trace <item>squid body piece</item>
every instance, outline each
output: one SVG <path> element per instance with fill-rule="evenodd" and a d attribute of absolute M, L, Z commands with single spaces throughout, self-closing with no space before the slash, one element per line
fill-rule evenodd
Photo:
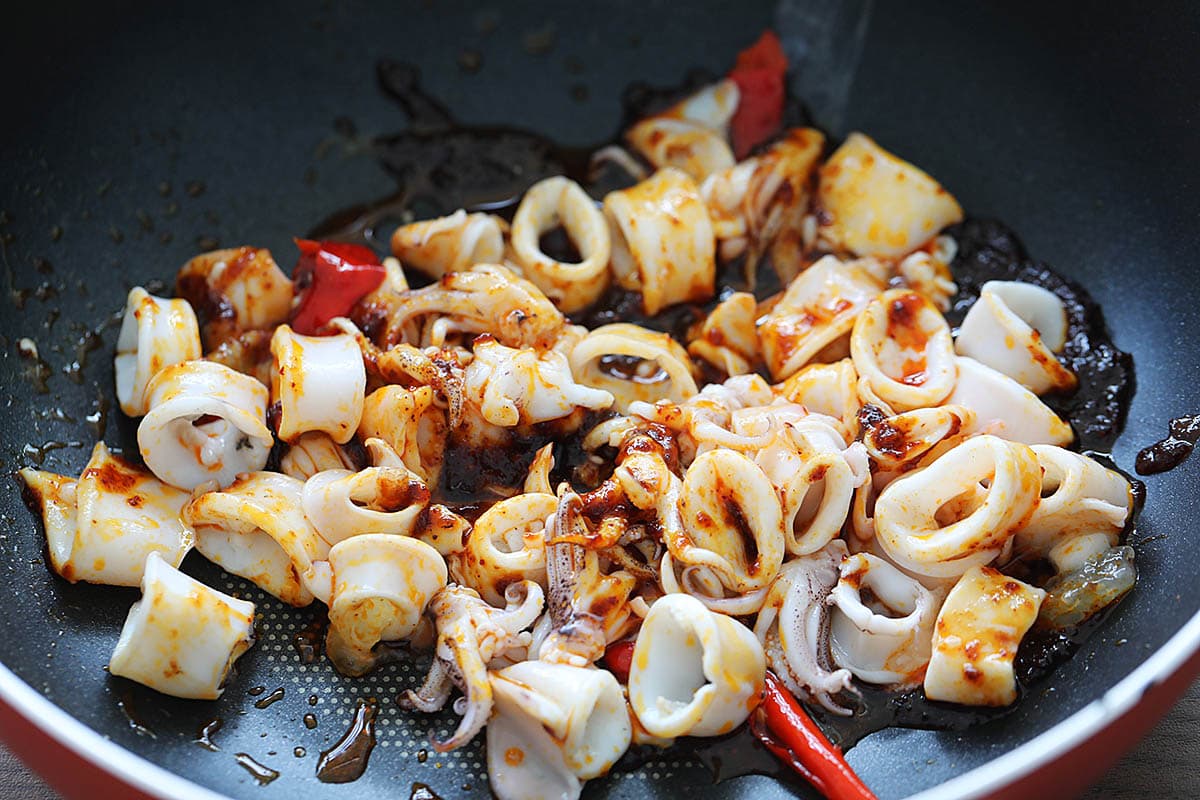
<path fill-rule="evenodd" d="M 354 465 L 348 453 L 325 433 L 313 431 L 302 435 L 291 445 L 280 460 L 280 472 L 304 481 L 321 471 L 339 469 L 352 469 Z"/>
<path fill-rule="evenodd" d="M 760 321 L 759 336 L 764 359 L 773 379 L 782 381 L 813 360 L 837 360 L 849 353 L 842 343 L 854 326 L 858 316 L 885 288 L 875 273 L 878 263 L 868 260 L 843 262 L 832 256 L 824 256 L 794 279 L 778 302 Z M 823 356 L 840 350 L 829 359 Z"/>
<path fill-rule="evenodd" d="M 177 567 L 193 544 L 192 530 L 180 520 L 180 512 L 190 495 L 158 480 L 148 472 L 112 455 L 102 441 L 94 447 L 91 459 L 78 480 L 46 472 L 23 469 L 20 474 L 40 505 L 52 566 L 65 580 L 132 587 L 141 584 L 146 559 L 152 553 L 159 553 L 166 564 Z"/>
<path fill-rule="evenodd" d="M 1036 394 L 1075 389 L 1077 377 L 1059 362 L 1055 354 L 1065 347 L 1068 330 L 1067 315 L 1062 301 L 1049 290 L 1029 283 L 990 281 L 983 285 L 980 296 L 967 313 L 960 327 L 955 346 L 960 355 L 970 357 L 1005 374 Z"/>
<path fill-rule="evenodd" d="M 867 306 L 855 321 L 850 341 L 853 362 L 860 379 L 869 389 L 869 393 L 883 400 L 890 408 L 901 411 L 938 404 L 950 394 L 956 383 L 957 369 L 954 347 L 948 324 L 933 303 L 917 292 L 905 289 L 896 289 L 885 292 Z"/>
<path fill-rule="evenodd" d="M 876 684 L 906 684 L 919 682 L 922 670 L 929 661 L 932 635 L 939 599 L 934 593 L 881 558 L 868 553 L 860 553 L 849 557 L 841 564 L 839 581 L 829 597 L 834 609 L 831 616 L 830 641 L 834 663 L 851 671 L 859 679 Z"/>
<path fill-rule="evenodd" d="M 1027 523 L 1037 506 L 1041 487 L 1041 468 L 1036 455 L 1030 447 L 986 434 L 968 439 L 925 467 L 891 481 L 881 493 L 875 503 L 875 534 L 885 551 L 899 566 L 928 577 L 947 578 L 961 575 L 972 567 L 986 564 L 998 556 L 1013 534 Z"/>
<path fill-rule="evenodd" d="M 371 651 L 380 641 L 396 641 L 410 637 L 421 622 L 430 598 L 447 585 L 447 572 L 444 560 L 431 546 L 413 538 L 386 534 L 362 534 L 339 542 L 329 551 L 328 558 L 331 574 L 331 593 L 328 597 L 330 626 L 326 637 L 326 650 L 338 671 L 351 677 L 365 674 L 376 665 Z"/>
<path fill-rule="evenodd" d="M 629 323 L 614 323 L 596 328 L 574 346 L 569 356 L 571 372 L 581 384 L 608 392 L 614 399 L 614 409 L 627 414 L 631 404 L 637 401 L 651 402 L 662 399 L 680 402 L 698 393 L 691 362 L 686 352 L 669 334 L 651 330 Z"/>
<path fill-rule="evenodd" d="M 898 257 L 911 252 L 937 235 L 943 228 L 962 220 L 963 212 L 956 200 L 931 177 L 913 165 L 895 157 L 862 133 L 852 133 L 820 169 L 817 202 L 822 211 L 821 235 L 838 247 L 861 256 Z"/>
<path fill-rule="evenodd" d="M 629 700 L 639 722 L 652 735 L 667 738 L 682 736 L 717 736 L 731 731 L 743 722 L 756 705 L 764 686 L 766 665 L 763 648 L 753 633 L 735 620 L 706 608 L 698 599 L 682 594 L 670 594 L 655 601 L 643 622 L 634 648 L 629 679 Z"/>
<path fill-rule="evenodd" d="M 975 413 L 965 407 L 948 405 L 932 408 L 921 408 L 888 417 L 868 427 L 863 436 L 864 446 L 878 468 L 889 471 L 902 471 L 917 464 L 926 456 L 933 457 L 965 438 L 964 431 L 974 423 Z"/>
<path fill-rule="evenodd" d="M 697 181 L 703 181 L 708 175 L 734 166 L 734 156 L 726 138 L 727 127 L 738 105 L 740 95 L 736 82 L 727 79 L 704 88 L 663 112 L 638 122 L 625 135 L 632 147 L 657 168 L 671 167 L 681 169 Z"/>
<path fill-rule="evenodd" d="M 742 292 L 732 294 L 713 309 L 703 322 L 698 336 L 688 343 L 688 354 L 708 362 L 730 376 L 749 374 L 760 356 L 756 330 L 757 304 L 753 294 Z"/>
<path fill-rule="evenodd" d="M 147 466 L 163 481 L 177 487 L 190 490 L 210 480 L 227 487 L 239 473 L 260 470 L 267 461 L 274 439 L 265 422 L 268 394 L 265 386 L 255 379 L 221 364 L 205 361 L 189 361 L 165 368 L 151 380 L 146 389 L 148 411 L 139 425 L 137 435 L 139 450 Z"/>
<path fill-rule="evenodd" d="M 1101 535 L 1107 542 L 1105 549 L 1116 545 L 1133 506 L 1133 496 L 1130 483 L 1125 477 L 1084 455 L 1053 446 L 1039 445 L 1032 448 L 1042 469 L 1041 498 L 1032 516 L 1017 534 L 1016 545 L 1019 551 L 1045 556 L 1075 537 Z"/>
<path fill-rule="evenodd" d="M 248 579 L 272 595 L 294 606 L 306 606 L 314 599 L 309 585 L 314 561 L 326 559 L 330 548 L 308 521 L 302 509 L 303 481 L 279 473 L 257 472 L 241 476 L 225 490 L 199 494 L 184 507 L 182 517 L 195 531 L 197 549 L 207 558 L 232 573 Z"/>
<path fill-rule="evenodd" d="M 1022 638 L 1035 621 L 1046 592 L 987 567 L 974 567 L 961 577 L 951 590 L 938 615 L 932 642 L 932 654 L 924 680 L 924 692 L 932 700 L 982 706 L 1003 706 L 1011 704 L 1018 696 L 1013 664 Z"/>
<path fill-rule="evenodd" d="M 835 418 L 839 423 L 838 428 L 844 436 L 851 438 L 857 435 L 859 428 L 857 415 L 862 405 L 857 389 L 858 377 L 851 358 L 847 358 L 828 364 L 811 364 L 792 374 L 787 380 L 775 387 L 776 391 L 790 402 L 803 405 L 809 412 Z"/>
<path fill-rule="evenodd" d="M 466 547 L 458 562 L 464 583 L 478 592 L 484 600 L 495 606 L 503 606 L 506 587 L 526 579 L 537 583 L 545 590 L 547 586 L 545 533 L 547 520 L 555 514 L 558 502 L 552 493 L 529 492 L 497 502 L 481 515 L 470 532 Z"/>
<path fill-rule="evenodd" d="M 708 212 L 695 181 L 685 173 L 673 168 L 665 168 L 631 188 L 609 193 L 604 199 L 603 205 L 611 236 L 611 262 L 617 282 L 624 288 L 642 293 L 644 312 L 652 315 L 668 306 L 683 302 L 702 302 L 713 296 L 715 283 L 715 236 Z"/>
<path fill-rule="evenodd" d="M 504 346 L 486 335 L 476 340 L 474 350 L 475 358 L 464 372 L 464 396 L 481 410 L 483 418 L 489 423 L 504 427 L 534 424 L 568 416 L 578 408 L 601 411 L 612 405 L 614 396 L 607 391 L 576 383 L 567 357 L 554 350 L 541 352 L 531 349 L 516 349 Z"/>
<path fill-rule="evenodd" d="M 166 694 L 181 698 L 211 700 L 221 697 L 226 677 L 234 661 L 254 643 L 254 603 L 237 599 L 206 586 L 176 569 L 156 552 L 147 557 L 144 576 L 141 581 L 142 597 L 130 610 L 108 667 L 111 674 L 130 679 Z"/>
<path fill-rule="evenodd" d="M 501 800 L 533 800 L 537 798 L 572 800 L 579 797 L 583 781 L 604 775 L 628 748 L 632 738 L 632 728 L 621 687 L 611 673 L 605 670 L 526 660 L 490 674 L 496 712 L 487 727 L 487 750 L 489 779 L 494 793 Z"/>
<path fill-rule="evenodd" d="M 479 263 L 500 263 L 504 256 L 504 235 L 507 225 L 500 217 L 481 213 L 468 213 L 461 209 L 451 215 L 404 225 L 394 232 L 391 239 L 391 251 L 406 266 L 411 266 L 436 279 L 447 273 L 466 270 Z"/>
<path fill-rule="evenodd" d="M 268 249 L 242 247 L 209 252 L 192 258 L 178 272 L 175 294 L 189 301 L 204 323 L 202 332 L 206 351 L 211 349 L 247 330 L 268 330 L 285 321 L 291 310 L 294 292 L 293 282 L 281 271 Z"/>
<path fill-rule="evenodd" d="M 368 534 L 412 535 L 419 516 L 429 504 L 430 493 L 426 485 L 404 467 L 370 467 L 357 472 L 340 468 L 319 472 L 304 483 L 301 500 L 304 515 L 324 541 L 332 545 L 352 537 Z"/>
<path fill-rule="evenodd" d="M 129 292 L 117 344 L 114 365 L 117 400 L 123 412 L 132 418 L 146 413 L 145 390 L 148 383 L 162 368 L 200 358 L 202 354 L 199 326 L 194 311 L 186 300 L 154 297 L 141 287 L 136 287 Z"/>
<path fill-rule="evenodd" d="M 528 277 L 566 314 L 585 308 L 599 298 L 609 284 L 610 237 L 605 218 L 594 202 L 578 184 L 562 176 L 555 176 L 538 182 L 527 190 L 514 217 L 512 231 L 512 247 L 515 259 Z M 541 236 L 561 226 L 582 258 L 577 262 L 563 262 L 549 256 L 539 247 Z"/>
<path fill-rule="evenodd" d="M 975 423 L 967 429 L 967 433 L 987 432 L 997 434 L 1007 439 L 1032 445 L 1043 444 L 1066 446 L 1074 440 L 1074 434 L 1069 424 L 1060 418 L 1035 395 L 1012 378 L 971 358 L 957 357 L 958 379 L 954 390 L 946 400 L 945 404 L 964 406 L 975 413 Z"/>
<path fill-rule="evenodd" d="M 431 488 L 435 486 L 443 459 L 447 430 L 446 415 L 436 405 L 435 390 L 429 386 L 420 386 L 412 390 L 396 385 L 387 385 L 376 390 L 365 398 L 358 434 L 364 442 L 374 438 L 386 443 L 408 469 L 427 483 Z"/>
<path fill-rule="evenodd" d="M 366 377 L 361 351 L 354 337 L 348 334 L 319 337 L 296 334 L 287 324 L 276 329 L 271 342 L 271 351 L 275 360 L 271 390 L 272 399 L 280 403 L 279 437 L 288 442 L 296 441 L 302 433 L 312 431 L 325 431 L 337 444 L 344 444 L 354 437 L 362 416 Z"/>

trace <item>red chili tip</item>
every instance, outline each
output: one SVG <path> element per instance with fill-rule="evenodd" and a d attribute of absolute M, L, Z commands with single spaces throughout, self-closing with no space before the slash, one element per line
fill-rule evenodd
<path fill-rule="evenodd" d="M 785 96 L 785 83 L 788 64 L 779 39 L 773 31 L 766 30 L 754 44 L 740 52 L 729 76 L 738 86 L 740 95 L 739 103 L 731 122 L 731 136 L 736 158 L 742 159 L 752 150 L 779 132 L 782 126 L 782 115 Z"/>
<path fill-rule="evenodd" d="M 337 242 L 320 242 L 304 239 L 294 239 L 301 255 L 292 276 L 300 290 L 300 300 L 291 319 L 293 329 L 302 334 L 315 334 L 334 317 L 347 315 L 356 303 L 379 286 L 387 274 L 374 251 L 362 245 Z"/>

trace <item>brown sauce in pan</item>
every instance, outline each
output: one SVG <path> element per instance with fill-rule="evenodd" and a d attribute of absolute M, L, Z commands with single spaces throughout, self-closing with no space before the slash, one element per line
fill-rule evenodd
<path fill-rule="evenodd" d="M 370 754 L 375 745 L 375 720 L 377 709 L 376 704 L 359 700 L 353 720 L 348 730 L 331 749 L 322 752 L 318 762 L 316 775 L 319 780 L 326 783 L 347 783 L 358 779 L 366 771 Z"/>
<path fill-rule="evenodd" d="M 1156 443 L 1143 449 L 1138 453 L 1134 467 L 1139 475 L 1157 474 L 1171 469 L 1183 463 L 1191 454 L 1200 438 L 1200 414 L 1177 417 L 1170 421 L 1168 436 Z"/>

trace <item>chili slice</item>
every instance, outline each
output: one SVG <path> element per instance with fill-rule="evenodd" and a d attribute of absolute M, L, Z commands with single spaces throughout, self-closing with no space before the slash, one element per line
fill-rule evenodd
<path fill-rule="evenodd" d="M 635 641 L 627 639 L 614 643 L 607 648 L 603 657 L 604 665 L 617 679 L 621 684 L 627 684 L 631 667 Z"/>
<path fill-rule="evenodd" d="M 773 673 L 767 671 L 764 702 L 751 722 L 751 729 L 768 750 L 790 766 L 829 800 L 877 800 L 876 796 L 859 778 L 845 760 L 840 750 L 828 740 L 815 723 Z"/>
<path fill-rule="evenodd" d="M 781 130 L 785 90 L 787 60 L 779 40 L 775 33 L 768 30 L 752 45 L 739 53 L 736 63 L 729 76 L 739 87 L 739 103 L 731 122 L 731 136 L 735 155 L 740 161 L 754 148 Z"/>
<path fill-rule="evenodd" d="M 384 280 L 386 271 L 374 251 L 362 245 L 295 239 L 301 254 L 292 277 L 300 291 L 300 301 L 293 313 L 291 325 L 298 333 L 311 335 L 335 317 L 347 315 L 358 301 L 378 287 Z"/>

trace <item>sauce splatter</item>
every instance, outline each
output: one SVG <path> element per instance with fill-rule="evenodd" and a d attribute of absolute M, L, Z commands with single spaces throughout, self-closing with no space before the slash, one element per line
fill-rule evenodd
<path fill-rule="evenodd" d="M 273 769 L 262 764 L 246 753 L 237 753 L 235 756 L 236 763 L 247 771 L 255 780 L 260 785 L 266 785 L 277 779 L 280 775 L 279 771 Z"/>
<path fill-rule="evenodd" d="M 316 775 L 319 780 L 326 783 L 347 783 L 358 779 L 366 769 L 370 754 L 375 745 L 374 725 L 377 709 L 374 704 L 359 700 L 350 728 L 331 749 L 322 752 L 318 762 Z"/>
<path fill-rule="evenodd" d="M 1200 414 L 1177 417 L 1169 422 L 1169 432 L 1167 437 L 1139 452 L 1135 462 L 1135 468 L 1138 474 L 1143 475 L 1157 474 L 1177 467 L 1189 457 L 1200 438 Z"/>

